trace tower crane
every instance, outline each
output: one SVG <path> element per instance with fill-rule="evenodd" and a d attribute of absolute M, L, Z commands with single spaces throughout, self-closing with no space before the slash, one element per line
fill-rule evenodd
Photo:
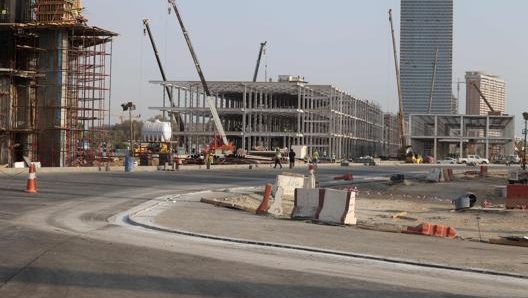
<path fill-rule="evenodd" d="M 264 47 L 266 46 L 267 41 L 260 43 L 260 48 L 257 60 L 255 69 L 253 78 L 253 82 L 256 82 L 259 68 L 262 55 L 264 51 Z"/>
<path fill-rule="evenodd" d="M 219 133 L 223 143 L 223 148 L 233 149 L 234 145 L 228 142 L 227 138 L 214 103 L 211 97 L 211 93 L 208 86 L 203 73 L 200 66 L 199 62 L 194 50 L 188 33 L 184 25 L 183 20 L 180 14 L 176 4 L 176 0 L 168 0 L 168 2 L 172 7 L 174 11 L 180 26 L 188 47 L 201 82 L 203 88 L 208 101 L 209 106 L 216 128 Z M 217 148 L 216 137 L 212 144 L 212 145 Z M 169 8 L 169 14 L 170 12 L 170 6 Z"/>
<path fill-rule="evenodd" d="M 151 43 L 157 62 L 163 81 L 167 81 L 164 69 L 162 65 L 158 50 L 155 43 L 149 24 L 149 20 L 144 18 L 143 23 L 145 28 L 145 32 L 147 33 Z M 175 107 L 171 89 L 169 86 L 165 85 L 166 92 L 170 103 L 171 107 Z M 178 120 L 180 131 L 184 131 L 184 124 L 181 115 L 178 115 Z M 169 114 L 171 121 L 175 120 L 174 117 L 176 113 L 170 112 Z"/>

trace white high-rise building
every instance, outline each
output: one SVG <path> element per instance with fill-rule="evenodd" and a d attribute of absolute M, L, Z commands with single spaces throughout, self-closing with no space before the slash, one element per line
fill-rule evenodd
<path fill-rule="evenodd" d="M 458 113 L 453 110 L 452 97 L 452 69 L 453 27 L 453 0 L 401 0 L 400 41 L 400 66 L 401 86 L 403 101 L 403 110 L 406 118 L 409 114 L 420 113 L 447 114 Z M 436 64 L 436 69 L 433 89 L 433 69 Z M 438 50 L 438 59 L 434 58 Z"/>
<path fill-rule="evenodd" d="M 477 91 L 478 87 L 495 112 L 501 114 L 505 112 L 506 106 L 506 82 L 497 76 L 477 71 L 468 71 L 465 76 L 466 82 L 466 114 L 471 115 L 487 115 L 490 110 L 488 106 Z"/>

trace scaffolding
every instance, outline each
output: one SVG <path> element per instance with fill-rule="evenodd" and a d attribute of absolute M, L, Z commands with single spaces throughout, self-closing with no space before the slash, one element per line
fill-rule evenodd
<path fill-rule="evenodd" d="M 40 161 L 43 166 L 70 166 L 86 164 L 87 156 L 91 156 L 88 161 L 94 160 L 95 152 L 87 152 L 87 147 L 94 148 L 98 147 L 106 137 L 106 126 L 105 120 L 109 114 L 111 45 L 112 38 L 117 34 L 95 27 L 86 26 L 84 18 L 80 14 L 80 1 L 34 1 L 28 0 L 9 7 L 14 8 L 6 18 L 9 22 L 0 22 L 0 45 L 7 51 L 0 53 L 0 164 L 6 164 L 10 166 L 26 157 L 34 161 Z"/>
<path fill-rule="evenodd" d="M 383 113 L 379 105 L 355 97 L 330 85 L 311 85 L 298 78 L 294 81 L 290 75 L 290 79 L 277 82 L 208 82 L 215 105 L 228 139 L 235 143 L 236 147 L 250 151 L 255 150 L 271 150 L 278 147 L 282 148 L 297 145 L 307 146 L 309 155 L 317 150 L 322 156 L 334 154 L 338 157 L 353 157 L 363 155 L 382 155 Z M 183 143 L 178 145 L 188 153 L 199 152 L 214 138 L 214 126 L 205 95 L 199 82 L 187 81 L 152 81 L 151 83 L 169 87 L 174 97 L 174 107 L 161 106 L 149 108 L 165 112 L 176 112 L 181 114 L 185 125 L 185 130 L 173 132 L 178 137 L 182 137 Z"/>
<path fill-rule="evenodd" d="M 36 0 L 34 5 L 36 16 L 36 21 L 40 23 L 46 23 L 59 22 L 63 23 L 68 22 L 77 22 L 80 15 L 81 7 L 81 0 L 64 0 L 60 1 L 54 0 Z"/>

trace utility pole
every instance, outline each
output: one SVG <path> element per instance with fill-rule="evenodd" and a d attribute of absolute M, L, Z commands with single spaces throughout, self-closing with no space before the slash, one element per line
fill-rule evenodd
<path fill-rule="evenodd" d="M 389 18 L 391 30 L 394 58 L 396 77 L 398 93 L 399 101 L 399 107 L 398 120 L 399 128 L 400 132 L 401 150 L 404 150 L 406 145 L 405 136 L 404 123 L 403 101 L 400 80 L 400 74 L 399 70 L 397 54 L 395 37 L 393 24 L 392 19 L 392 9 L 389 9 Z"/>

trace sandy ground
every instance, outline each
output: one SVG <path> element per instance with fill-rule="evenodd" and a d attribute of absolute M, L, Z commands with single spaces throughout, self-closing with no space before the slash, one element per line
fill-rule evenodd
<path fill-rule="evenodd" d="M 485 241 L 500 236 L 528 236 L 528 210 L 514 209 L 504 209 L 505 201 L 506 173 L 490 173 L 490 177 L 482 177 L 472 171 L 456 175 L 453 181 L 436 183 L 419 180 L 406 180 L 402 183 L 392 185 L 389 181 L 365 183 L 354 185 L 358 191 L 356 198 L 356 214 L 359 228 L 365 228 L 397 232 L 409 226 L 415 226 L 423 222 L 446 225 L 455 228 L 459 238 Z M 262 193 L 248 194 L 231 196 L 217 200 L 236 208 L 250 212 L 254 212 L 262 200 Z M 472 208 L 461 211 L 456 211 L 452 201 L 469 192 L 477 196 L 477 201 Z M 288 217 L 293 207 L 293 198 L 284 198 L 283 203 L 284 214 L 281 218 Z M 480 206 L 484 200 L 490 202 L 492 207 L 484 208 Z"/>

